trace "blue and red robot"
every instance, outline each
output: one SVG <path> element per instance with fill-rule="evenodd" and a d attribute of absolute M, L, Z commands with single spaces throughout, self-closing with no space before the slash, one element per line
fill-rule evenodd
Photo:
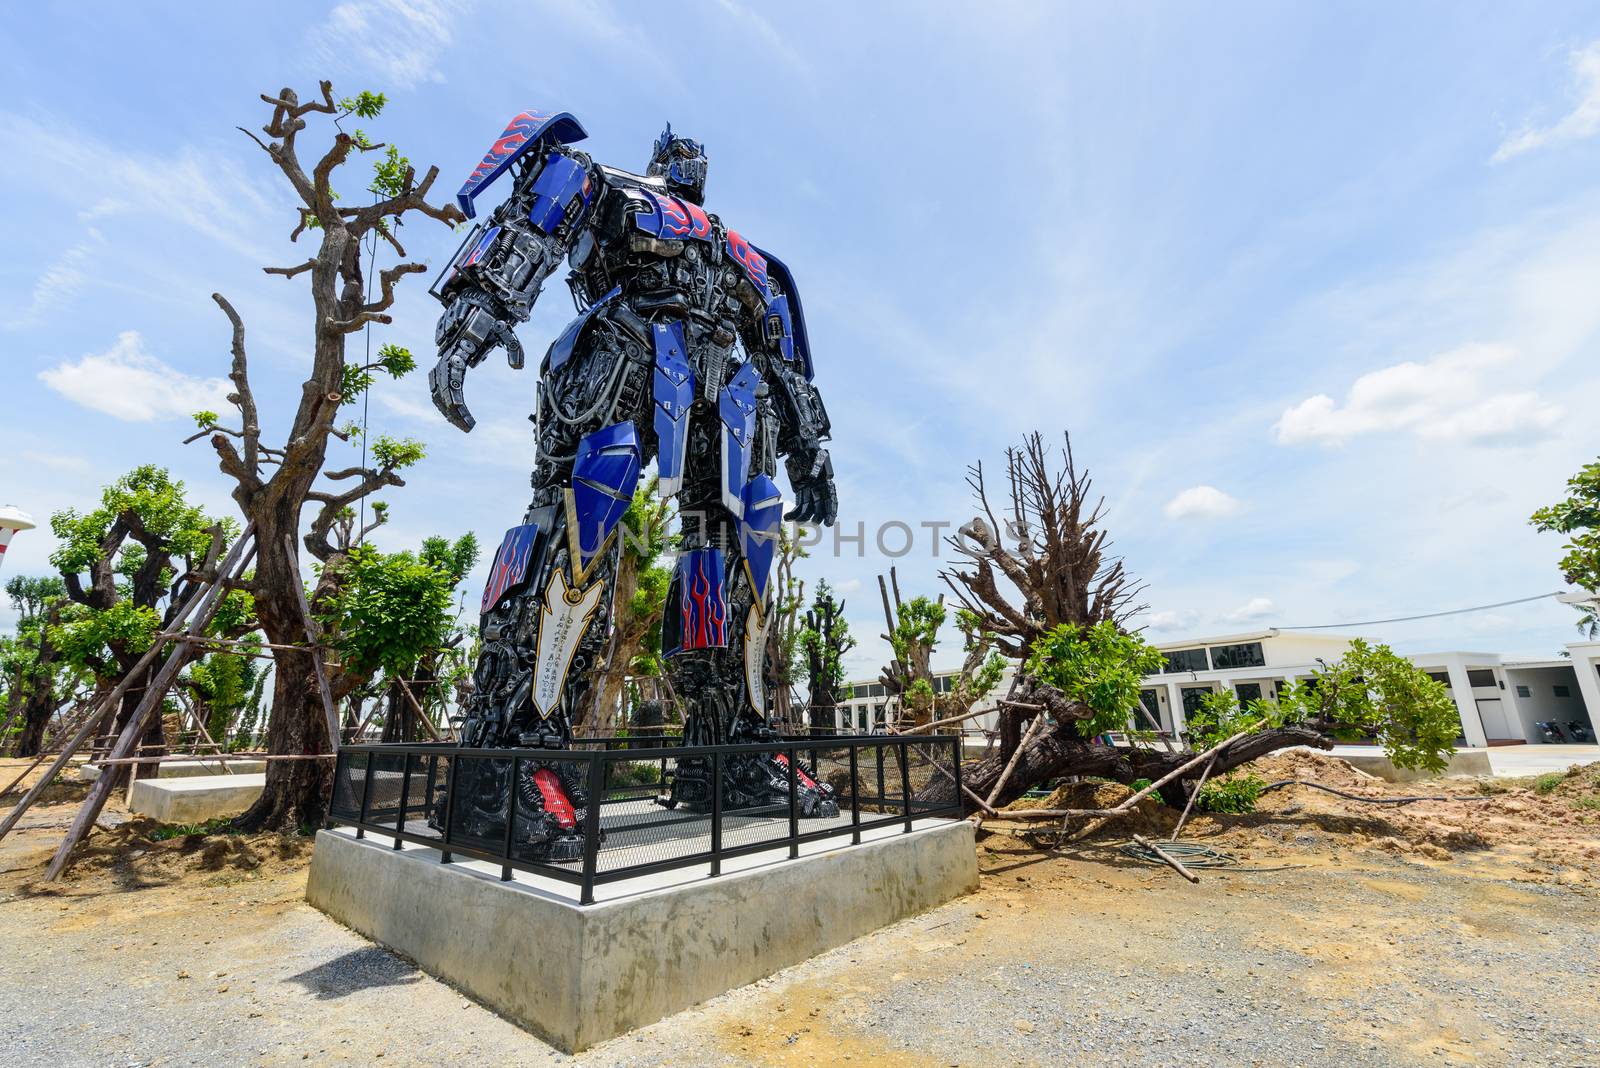
<path fill-rule="evenodd" d="M 587 135 L 571 114 L 528 111 L 516 116 L 462 186 L 457 201 L 470 219 L 480 194 L 509 173 L 510 196 L 472 230 L 431 291 L 446 306 L 437 328 L 440 357 L 429 378 L 433 399 L 448 420 L 466 432 L 475 424 L 462 394 L 466 372 L 502 346 L 514 368 L 525 360 L 513 327 L 527 320 L 545 281 L 564 265 L 579 314 L 545 353 L 538 382 L 533 498 L 521 524 L 506 532 L 481 602 L 481 648 L 462 737 L 465 747 L 568 748 L 575 714 L 595 697 L 594 668 L 610 634 L 622 522 L 644 466 L 654 459 L 663 497 L 676 497 L 683 530 L 661 635 L 673 687 L 686 704 L 685 745 L 771 740 L 766 652 L 771 610 L 770 578 L 782 519 L 832 525 L 837 511 L 826 410 L 816 388 L 799 293 L 785 264 L 725 225 L 702 206 L 708 162 L 702 144 L 664 131 L 642 176 L 599 164 L 571 146 Z M 534 854 L 558 858 L 576 855 L 578 816 L 588 802 L 569 762 L 523 761 L 515 839 Z M 724 805 L 733 809 L 787 802 L 787 768 L 781 760 L 761 756 L 724 760 Z M 509 787 L 490 769 L 466 792 L 469 824 L 485 835 L 503 831 Z M 709 762 L 680 759 L 669 803 L 699 810 L 710 806 Z M 803 815 L 837 813 L 829 787 L 801 774 Z M 776 477 L 781 456 L 797 502 L 786 518 Z"/>

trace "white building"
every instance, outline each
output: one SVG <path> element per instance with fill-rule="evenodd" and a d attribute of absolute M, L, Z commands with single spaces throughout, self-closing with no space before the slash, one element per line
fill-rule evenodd
<path fill-rule="evenodd" d="M 1449 688 L 1462 722 L 1458 745 L 1474 747 L 1544 742 L 1539 722 L 1556 722 L 1569 742 L 1576 740 L 1570 725 L 1578 724 L 1595 740 L 1594 724 L 1600 720 L 1600 642 L 1575 642 L 1566 646 L 1569 656 L 1540 659 L 1481 652 L 1455 651 L 1409 655 L 1412 662 Z M 1190 714 L 1207 693 L 1229 688 L 1243 701 L 1271 696 L 1292 680 L 1309 678 L 1322 664 L 1336 661 L 1347 652 L 1352 636 L 1269 630 L 1156 644 L 1167 659 L 1166 671 L 1145 677 L 1140 699 L 1164 731 L 1183 734 Z M 881 730 L 886 699 L 881 683 L 861 679 L 845 686 L 842 729 Z M 972 720 L 970 726 L 993 730 L 995 700 L 1004 694 L 1010 682 L 1010 668 L 992 696 L 974 708 L 988 708 L 989 714 Z M 955 671 L 938 674 L 939 687 L 948 688 Z"/>

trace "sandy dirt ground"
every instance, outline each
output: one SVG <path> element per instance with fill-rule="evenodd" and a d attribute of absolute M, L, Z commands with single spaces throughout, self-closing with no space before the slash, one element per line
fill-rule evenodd
<path fill-rule="evenodd" d="M 1600 786 L 1600 766 L 1540 794 L 1520 784 L 1486 796 L 1470 781 L 1405 790 L 1484 799 L 1377 809 L 1295 787 L 1268 794 L 1253 816 L 1197 818 L 1183 835 L 1275 872 L 1205 871 L 1198 886 L 1128 858 L 1117 848 L 1130 831 L 1160 833 L 1174 814 L 1150 805 L 1116 834 L 1061 852 L 1003 833 L 982 837 L 980 891 L 573 1058 L 565 1056 L 303 904 L 308 840 L 271 836 L 150 839 L 151 825 L 112 811 L 68 880 L 46 888 L 35 881 L 74 808 L 68 796 L 34 810 L 0 847 L 0 949 L 7 999 L 0 1017 L 0 1063 L 59 1065 L 268 1065 L 317 1063 L 575 1065 L 1374 1065 L 1525 1064 L 1600 1065 L 1600 1033 L 1592 1018 L 1600 976 L 1600 814 L 1583 800 Z M 1290 755 L 1256 770 L 1265 778 L 1307 777 L 1375 797 L 1400 793 L 1325 758 Z M 1120 786 L 1075 787 L 1114 799 Z"/>

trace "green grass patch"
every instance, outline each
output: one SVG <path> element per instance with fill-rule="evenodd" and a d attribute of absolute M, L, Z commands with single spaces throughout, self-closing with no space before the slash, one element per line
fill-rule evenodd
<path fill-rule="evenodd" d="M 200 823 L 194 824 L 164 824 L 154 829 L 146 836 L 149 840 L 158 842 L 187 837 L 202 837 L 218 834 L 235 834 L 240 832 L 232 830 L 232 817 L 220 817 Z"/>
<path fill-rule="evenodd" d="M 1533 790 L 1540 795 L 1547 795 L 1552 792 L 1564 782 L 1567 777 L 1564 773 L 1555 772 L 1540 775 L 1533 780 Z"/>

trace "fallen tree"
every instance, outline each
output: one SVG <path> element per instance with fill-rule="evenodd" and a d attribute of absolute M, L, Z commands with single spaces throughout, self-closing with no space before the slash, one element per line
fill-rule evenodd
<path fill-rule="evenodd" d="M 1156 746 L 1156 732 L 1139 729 L 1139 692 L 1143 676 L 1162 671 L 1165 658 L 1128 625 L 1144 606 L 1136 602 L 1141 590 L 1109 550 L 1104 499 L 1093 497 L 1091 477 L 1076 467 L 1068 438 L 1057 470 L 1037 433 L 1006 455 L 1010 506 L 1002 521 L 990 504 L 981 465 L 972 467 L 968 481 L 982 512 L 949 540 L 961 562 L 941 574 L 975 629 L 1018 666 L 1009 692 L 999 706 L 997 743 L 984 758 L 962 769 L 965 805 L 994 808 L 1014 800 L 1033 786 L 1066 776 L 1098 776 L 1129 784 L 1161 780 L 1191 764 L 1158 791 L 1166 803 L 1182 806 L 1201 775 L 1217 776 L 1283 748 L 1302 746 L 1330 749 L 1340 737 L 1374 737 L 1400 767 L 1442 769 L 1459 725 L 1447 690 L 1386 647 L 1353 642 L 1348 656 L 1274 696 L 1241 705 L 1231 692 L 1215 694 L 1190 720 L 1187 744 Z M 949 777 L 935 775 L 921 795 L 925 800 L 955 801 L 956 787 Z M 1114 745 L 1106 736 L 1123 731 L 1132 744 Z M 1195 762 L 1195 754 L 1214 746 L 1207 760 Z"/>

